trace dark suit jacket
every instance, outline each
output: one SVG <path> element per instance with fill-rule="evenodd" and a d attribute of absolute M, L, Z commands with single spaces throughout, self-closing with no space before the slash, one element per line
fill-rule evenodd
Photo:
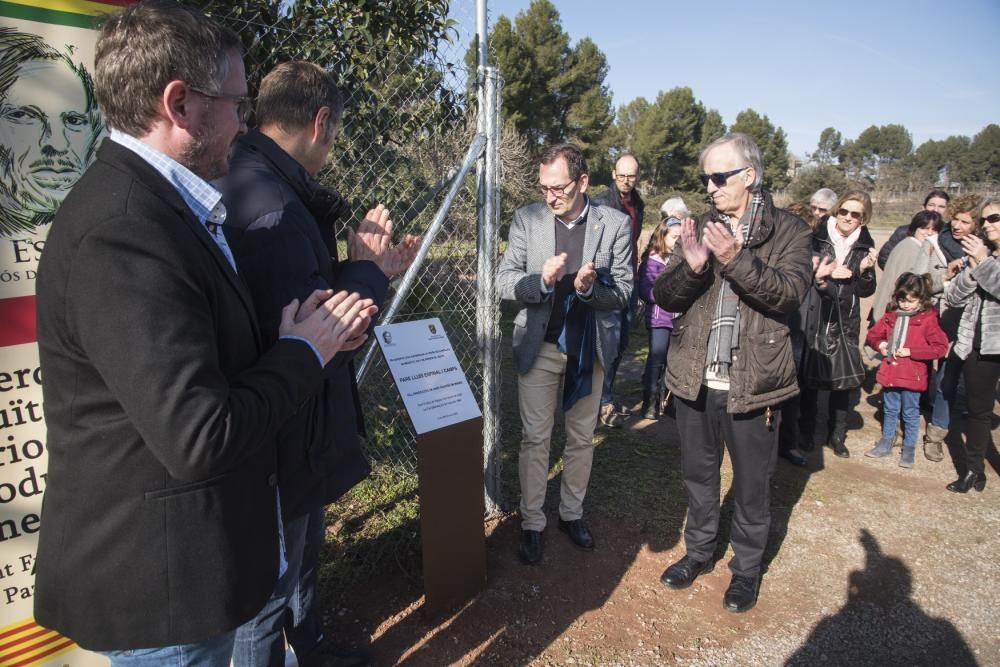
<path fill-rule="evenodd" d="M 350 290 L 381 305 L 390 282 L 377 265 L 369 261 L 339 262 L 333 226 L 344 206 L 338 194 L 319 185 L 296 160 L 264 134 L 253 129 L 234 146 L 229 175 L 220 183 L 228 213 L 225 229 L 240 270 L 251 291 L 265 341 L 277 340 L 280 309 L 294 298 L 303 300 L 316 289 Z M 364 427 L 352 360 L 355 352 L 337 354 L 325 369 L 324 387 L 279 433 L 279 480 L 283 513 L 288 521 L 334 501 L 371 472 L 358 438 Z"/>
<path fill-rule="evenodd" d="M 58 211 L 39 266 L 37 286 L 38 335 L 48 433 L 49 465 L 37 559 L 35 618 L 94 651 L 154 647 L 200 641 L 236 627 L 254 616 L 270 595 L 277 577 L 278 551 L 275 487 L 275 435 L 280 425 L 320 387 L 323 372 L 312 350 L 301 341 L 282 340 L 265 352 L 249 294 L 203 226 L 193 216 L 173 187 L 135 153 L 109 140 Z"/>

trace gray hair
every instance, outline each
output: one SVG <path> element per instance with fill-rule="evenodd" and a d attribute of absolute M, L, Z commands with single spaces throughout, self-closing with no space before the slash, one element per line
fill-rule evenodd
<path fill-rule="evenodd" d="M 829 188 L 821 188 L 814 193 L 810 198 L 810 203 L 814 200 L 819 200 L 827 203 L 828 208 L 838 201 L 838 196 L 835 191 Z"/>
<path fill-rule="evenodd" d="M 763 181 L 763 168 L 760 150 L 752 138 L 743 133 L 735 132 L 730 132 L 715 140 L 703 149 L 699 158 L 699 164 L 703 166 L 706 155 L 712 150 L 722 145 L 733 144 L 736 151 L 743 159 L 744 165 L 754 169 L 755 176 L 750 188 L 753 192 L 760 189 Z"/>
<path fill-rule="evenodd" d="M 232 51 L 242 52 L 242 45 L 237 33 L 214 22 L 198 10 L 180 5 L 172 0 L 146 0 L 108 17 L 101 27 L 95 55 L 95 79 L 97 100 L 109 126 L 136 136 L 142 136 L 150 131 L 158 112 L 160 97 L 168 83 L 178 79 L 209 94 L 221 93 L 221 84 L 228 74 L 228 54 Z"/>
<path fill-rule="evenodd" d="M 681 197 L 675 197 L 665 200 L 660 207 L 660 211 L 663 217 L 673 217 L 682 220 L 690 216 L 690 211 Z"/>

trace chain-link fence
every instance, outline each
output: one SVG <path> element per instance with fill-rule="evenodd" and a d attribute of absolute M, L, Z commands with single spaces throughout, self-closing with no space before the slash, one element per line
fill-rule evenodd
<path fill-rule="evenodd" d="M 332 0 L 298 0 L 282 3 L 254 0 L 236 6 L 226 1 L 196 3 L 241 34 L 247 47 L 246 64 L 251 96 L 265 73 L 278 62 L 294 59 L 309 60 L 336 74 L 346 96 L 344 125 L 330 166 L 319 179 L 337 190 L 352 207 L 339 232 L 341 260 L 346 256 L 346 226 L 356 224 L 377 201 L 391 209 L 396 240 L 406 233 L 424 235 L 437 216 L 441 225 L 418 270 L 393 286 L 406 292 L 394 305 L 394 322 L 439 317 L 486 417 L 495 412 L 496 377 L 495 347 L 500 341 L 496 300 L 491 292 L 493 263 L 481 257 L 497 257 L 496 214 L 487 229 L 477 229 L 487 178 L 495 185 L 498 170 L 490 170 L 484 155 L 477 169 L 456 185 L 457 193 L 447 213 L 436 215 L 474 138 L 485 141 L 486 120 L 477 118 L 483 73 L 477 76 L 475 55 L 476 3 L 472 0 L 400 0 L 349 3 Z M 362 348 L 358 357 L 362 370 L 360 388 L 367 429 L 366 448 L 375 472 L 328 510 L 327 550 L 323 575 L 326 590 L 333 592 L 358 582 L 396 562 L 411 577 L 419 572 L 418 490 L 415 433 L 380 352 Z M 495 441 L 496 423 L 487 418 L 488 441 Z M 479 274 L 490 272 L 485 291 Z M 495 465 L 487 465 L 487 476 L 498 474 Z"/>

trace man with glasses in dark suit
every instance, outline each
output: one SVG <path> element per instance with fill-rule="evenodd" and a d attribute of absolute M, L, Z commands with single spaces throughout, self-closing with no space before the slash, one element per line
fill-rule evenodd
<path fill-rule="evenodd" d="M 618 352 L 622 310 L 627 306 L 633 285 L 630 217 L 611 208 L 594 204 L 586 195 L 589 180 L 586 163 L 578 147 L 563 144 L 547 151 L 540 160 L 538 187 L 545 201 L 516 210 L 497 279 L 501 298 L 514 302 L 521 308 L 514 321 L 513 346 L 518 378 L 518 394 L 523 433 L 519 457 L 522 533 L 519 555 L 524 563 L 537 564 L 543 555 L 542 534 L 547 522 L 543 509 L 548 478 L 551 433 L 557 410 L 564 411 L 566 435 L 559 510 L 559 526 L 577 547 L 588 552 L 594 548 L 594 540 L 583 519 L 583 506 L 593 458 L 593 433 L 597 423 L 604 373 Z"/>

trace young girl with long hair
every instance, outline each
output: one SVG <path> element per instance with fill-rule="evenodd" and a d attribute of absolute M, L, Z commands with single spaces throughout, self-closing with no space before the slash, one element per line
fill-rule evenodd
<path fill-rule="evenodd" d="M 883 416 L 882 437 L 865 456 L 880 458 L 890 455 L 893 436 L 901 413 L 903 422 L 903 450 L 899 465 L 905 468 L 913 468 L 920 421 L 920 394 L 928 388 L 929 362 L 945 357 L 948 350 L 948 339 L 939 324 L 937 311 L 932 304 L 933 295 L 929 276 L 905 272 L 898 277 L 886 312 L 868 333 L 866 339 L 867 345 L 879 351 L 883 357 L 876 377 L 882 388 Z"/>
<path fill-rule="evenodd" d="M 649 351 L 643 376 L 643 397 L 642 412 L 644 419 L 659 419 L 662 403 L 664 371 L 673 323 L 673 314 L 656 306 L 653 296 L 653 284 L 666 267 L 667 257 L 673 250 L 680 235 L 681 223 L 679 219 L 671 217 L 664 220 L 654 231 L 649 242 L 648 251 L 639 268 L 639 297 L 647 304 L 645 309 Z"/>

